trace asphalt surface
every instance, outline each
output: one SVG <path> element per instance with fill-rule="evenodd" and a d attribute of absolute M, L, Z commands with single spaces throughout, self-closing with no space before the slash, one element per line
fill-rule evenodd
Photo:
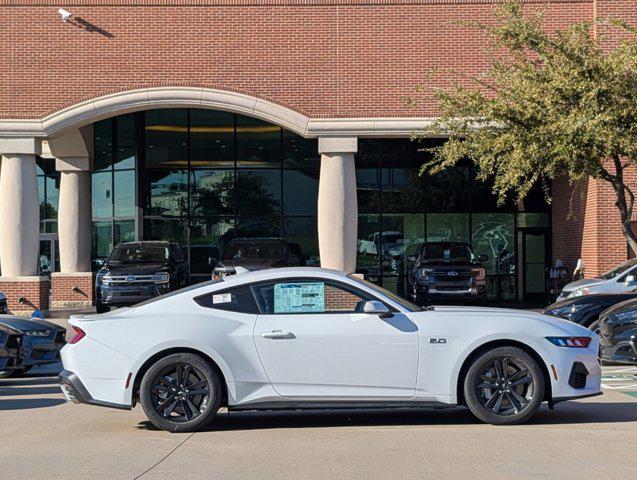
<path fill-rule="evenodd" d="M 519 426 L 497 427 L 481 424 L 465 409 L 411 409 L 362 411 L 262 412 L 220 413 L 206 431 L 190 434 L 171 434 L 157 430 L 149 424 L 139 406 L 130 412 L 67 403 L 57 385 L 58 364 L 33 370 L 23 378 L 0 380 L 0 479 L 48 479 L 62 477 L 69 479 L 284 479 L 413 479 L 539 479 L 636 479 L 635 447 L 637 443 L 637 367 L 604 367 L 604 396 L 560 404 L 552 412 L 545 405 L 531 423 Z"/>

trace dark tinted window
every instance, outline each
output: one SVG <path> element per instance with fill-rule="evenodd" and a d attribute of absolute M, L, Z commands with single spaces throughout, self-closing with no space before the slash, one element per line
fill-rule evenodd
<path fill-rule="evenodd" d="M 109 257 L 109 262 L 135 263 L 164 262 L 168 260 L 169 256 L 169 250 L 167 246 L 155 245 L 120 245 L 115 248 Z"/>
<path fill-rule="evenodd" d="M 249 286 L 243 286 L 235 288 L 214 292 L 194 298 L 200 306 L 208 308 L 251 314 L 258 314 L 258 309 L 251 290 Z"/>
<path fill-rule="evenodd" d="M 243 242 L 239 243 L 233 243 L 227 246 L 222 256 L 222 260 L 262 259 L 280 259 L 283 255 L 282 249 L 280 243 L 276 242 L 260 242 L 256 241 L 252 243 Z"/>

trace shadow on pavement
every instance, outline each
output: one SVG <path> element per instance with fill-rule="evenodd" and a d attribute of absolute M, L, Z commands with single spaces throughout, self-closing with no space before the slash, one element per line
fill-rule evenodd
<path fill-rule="evenodd" d="M 216 416 L 206 431 L 231 431 L 290 428 L 353 427 L 386 426 L 411 426 L 462 425 L 481 424 L 466 408 L 446 408 L 442 409 L 351 410 L 330 410 L 244 412 L 222 413 Z M 544 405 L 538 415 L 526 425 L 610 423 L 637 422 L 637 402 L 586 402 L 567 405 L 559 405 L 552 412 Z M 139 422 L 138 428 L 157 430 L 149 421 Z"/>
<path fill-rule="evenodd" d="M 5 410 L 19 410 L 41 408 L 51 407 L 62 404 L 66 402 L 63 398 L 46 398 L 24 399 L 4 399 L 0 398 L 0 411 Z"/>

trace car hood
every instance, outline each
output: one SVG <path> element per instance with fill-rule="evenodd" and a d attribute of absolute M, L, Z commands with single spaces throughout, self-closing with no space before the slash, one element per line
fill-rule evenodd
<path fill-rule="evenodd" d="M 568 284 L 562 289 L 565 291 L 574 291 L 585 287 L 589 287 L 595 286 L 601 284 L 605 282 L 605 280 L 597 278 L 592 279 L 582 279 Z"/>
<path fill-rule="evenodd" d="M 57 330 L 61 327 L 53 323 L 42 320 L 34 320 L 25 318 L 21 318 L 9 315 L 0 315 L 0 324 L 8 326 L 21 331 L 30 330 Z"/>
<path fill-rule="evenodd" d="M 161 263 L 149 263 L 147 264 L 118 264 L 108 265 L 106 273 L 113 275 L 119 275 L 123 276 L 130 275 L 144 275 L 167 271 L 169 270 L 169 266 Z"/>
<path fill-rule="evenodd" d="M 506 318 L 512 321 L 534 322 L 543 325 L 559 328 L 569 335 L 578 336 L 590 336 L 591 331 L 575 323 L 559 318 L 527 310 L 486 307 L 454 306 L 436 306 L 432 308 L 437 312 L 441 312 L 464 317 L 468 316 L 477 322 L 488 322 L 495 318 Z M 415 312 L 415 319 L 422 319 L 426 321 L 428 311 L 422 312 Z"/>

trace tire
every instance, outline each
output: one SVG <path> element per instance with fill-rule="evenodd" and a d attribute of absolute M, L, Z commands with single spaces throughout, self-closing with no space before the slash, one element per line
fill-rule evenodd
<path fill-rule="evenodd" d="M 498 347 L 483 353 L 474 360 L 466 374 L 463 386 L 465 401 L 472 414 L 485 423 L 496 425 L 507 425 L 524 423 L 532 418 L 537 412 L 543 401 L 546 387 L 544 375 L 540 366 L 537 361 L 524 351 L 515 347 Z M 497 369 L 506 375 L 496 375 Z M 501 381 L 503 377 L 505 380 L 504 387 Z"/>
<path fill-rule="evenodd" d="M 110 307 L 105 305 L 100 302 L 96 302 L 96 313 L 98 314 L 105 313 L 110 311 Z"/>
<path fill-rule="evenodd" d="M 146 415 L 153 425 L 160 429 L 172 432 L 191 432 L 205 428 L 215 416 L 220 406 L 222 391 L 220 378 L 211 365 L 198 355 L 187 353 L 178 353 L 160 359 L 150 367 L 143 377 L 140 388 L 140 402 Z M 179 376 L 187 375 L 187 382 L 180 382 Z M 186 388 L 196 386 L 198 394 L 193 394 L 194 390 Z"/>

